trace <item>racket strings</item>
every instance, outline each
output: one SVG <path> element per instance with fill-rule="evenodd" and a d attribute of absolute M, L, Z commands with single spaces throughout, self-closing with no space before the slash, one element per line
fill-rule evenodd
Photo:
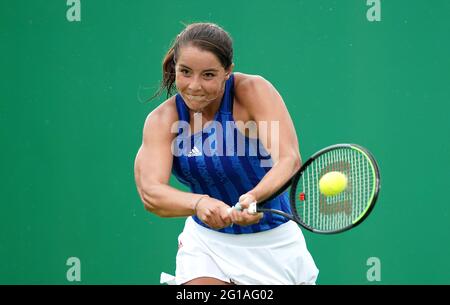
<path fill-rule="evenodd" d="M 349 147 L 345 147 L 331 150 L 317 157 L 305 170 L 297 183 L 296 192 L 296 212 L 303 223 L 312 228 L 322 231 L 335 231 L 350 226 L 362 216 L 366 211 L 371 203 L 375 181 L 371 161 L 362 151 Z M 347 188 L 342 192 L 333 196 L 326 196 L 320 193 L 319 186 L 319 181 L 322 176 L 330 171 L 337 171 L 346 175 L 347 179 Z"/>

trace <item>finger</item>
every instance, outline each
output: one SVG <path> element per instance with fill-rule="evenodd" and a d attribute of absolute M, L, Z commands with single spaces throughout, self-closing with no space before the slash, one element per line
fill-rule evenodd
<path fill-rule="evenodd" d="M 219 229 L 223 227 L 224 226 L 219 225 L 221 224 L 216 221 L 212 221 L 210 227 L 214 229 Z"/>
<path fill-rule="evenodd" d="M 232 222 L 230 212 L 229 214 L 227 210 L 225 210 L 225 211 L 220 214 L 222 215 L 220 215 L 223 222 L 224 222 L 225 226 L 229 226 Z"/>
<path fill-rule="evenodd" d="M 251 218 L 259 221 L 262 217 L 263 219 L 264 214 L 262 212 L 258 212 L 260 213 L 252 214 L 248 213 L 249 216 L 250 214 L 250 217 L 253 217 Z"/>
<path fill-rule="evenodd" d="M 251 203 L 255 201 L 255 197 L 249 194 L 245 194 L 241 196 L 240 195 L 239 202 L 244 208 L 248 208 L 248 207 Z"/>
<path fill-rule="evenodd" d="M 228 212 L 228 216 L 232 223 L 233 221 L 234 223 L 234 219 L 233 210 L 230 210 L 230 212 Z"/>
<path fill-rule="evenodd" d="M 244 211 L 238 211 L 236 217 L 237 221 L 240 223 L 241 223 L 245 224 L 245 218 L 246 210 L 242 210 Z"/>
<path fill-rule="evenodd" d="M 211 215 L 210 214 L 207 218 L 206 216 L 204 220 L 201 220 L 210 227 L 216 229 L 218 226 L 218 224 L 215 218 Z"/>
<path fill-rule="evenodd" d="M 241 197 L 241 200 L 239 202 L 240 206 L 241 204 L 242 210 L 247 209 L 251 202 L 252 202 L 250 198 L 246 197 Z"/>
<path fill-rule="evenodd" d="M 218 225 L 221 229 L 222 228 L 229 226 L 231 223 L 231 221 L 230 216 L 229 216 L 227 211 L 223 209 L 222 209 L 218 211 L 218 212 L 215 216 L 217 227 Z"/>
<path fill-rule="evenodd" d="M 233 209 L 230 214 L 230 218 L 233 223 L 237 223 L 239 220 L 239 214 L 240 212 L 234 209 Z"/>
<path fill-rule="evenodd" d="M 226 221 L 223 220 L 222 216 L 222 212 L 221 210 L 217 210 L 217 213 L 215 213 L 213 219 L 214 217 L 214 222 L 216 226 L 216 228 L 222 228 L 226 226 Z"/>
<path fill-rule="evenodd" d="M 246 213 L 244 213 L 244 218 L 246 222 L 251 223 L 258 223 L 261 219 L 263 217 L 263 213 L 251 214 L 246 211 Z"/>

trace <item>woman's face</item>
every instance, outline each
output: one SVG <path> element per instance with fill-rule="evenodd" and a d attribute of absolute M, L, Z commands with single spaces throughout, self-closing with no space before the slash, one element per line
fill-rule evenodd
<path fill-rule="evenodd" d="M 225 70 L 216 56 L 211 52 L 202 50 L 194 46 L 188 45 L 180 49 L 179 54 L 175 68 L 176 70 L 176 78 L 175 80 L 177 89 L 190 109 L 197 112 L 201 111 L 213 103 L 221 100 L 224 92 L 225 83 L 231 72 L 232 66 L 229 71 Z"/>

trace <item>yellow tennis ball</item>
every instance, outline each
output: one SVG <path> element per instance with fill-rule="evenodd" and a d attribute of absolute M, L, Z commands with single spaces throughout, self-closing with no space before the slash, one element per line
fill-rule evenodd
<path fill-rule="evenodd" d="M 340 172 L 334 171 L 327 173 L 320 178 L 319 183 L 319 189 L 322 194 L 326 196 L 332 196 L 336 195 L 340 193 L 346 189 L 348 180 L 347 179 L 346 175 Z"/>

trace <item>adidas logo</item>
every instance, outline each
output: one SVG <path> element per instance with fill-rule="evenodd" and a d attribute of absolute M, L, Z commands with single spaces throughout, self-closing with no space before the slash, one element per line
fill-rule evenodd
<path fill-rule="evenodd" d="M 194 146 L 192 150 L 189 152 L 187 156 L 190 157 L 201 156 L 202 154 L 198 148 Z"/>

